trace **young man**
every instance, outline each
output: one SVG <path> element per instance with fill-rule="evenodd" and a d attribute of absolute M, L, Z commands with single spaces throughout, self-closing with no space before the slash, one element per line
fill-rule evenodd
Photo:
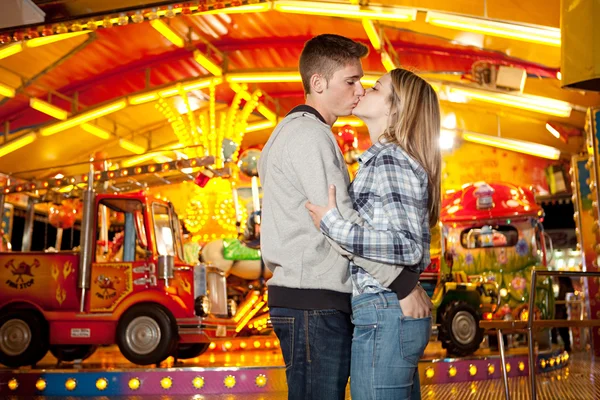
<path fill-rule="evenodd" d="M 338 117 L 350 115 L 364 92 L 360 80 L 363 75 L 361 60 L 369 52 L 365 46 L 342 36 L 326 34 L 307 41 L 300 58 L 300 72 L 306 96 L 306 104 L 296 107 L 279 123 L 262 151 L 259 166 L 263 195 L 261 249 L 266 265 L 274 274 L 268 283 L 270 315 L 285 361 L 289 400 L 344 399 L 349 375 L 353 326 L 350 320 L 352 287 L 348 263 L 350 258 L 405 300 L 402 306 L 406 314 L 420 316 L 429 310 L 429 301 L 421 291 L 413 291 L 419 275 L 397 266 L 379 264 L 374 260 L 364 260 L 347 253 L 315 228 L 305 205 L 308 200 L 314 204 L 327 204 L 329 184 L 339 187 L 337 199 L 338 209 L 345 218 L 359 224 L 363 223 L 354 209 L 346 189 L 350 182 L 345 162 L 330 129 Z"/>

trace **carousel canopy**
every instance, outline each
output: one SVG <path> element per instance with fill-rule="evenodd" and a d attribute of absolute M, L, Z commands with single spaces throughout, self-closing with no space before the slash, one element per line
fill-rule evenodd
<path fill-rule="evenodd" d="M 87 162 L 95 153 L 132 165 L 150 157 L 170 160 L 187 155 L 181 145 L 220 152 L 221 142 L 231 139 L 241 148 L 265 143 L 276 121 L 304 99 L 296 67 L 305 41 L 321 33 L 339 33 L 369 45 L 371 54 L 363 61 L 365 87 L 370 85 L 389 68 L 400 66 L 417 71 L 435 87 L 442 103 L 444 135 L 496 146 L 491 140 L 517 139 L 509 146 L 530 146 L 548 159 L 575 153 L 581 148 L 586 108 L 600 104 L 600 94 L 560 89 L 560 1 L 419 1 L 387 0 L 363 6 L 350 2 L 274 1 L 226 2 L 205 0 L 186 3 L 163 2 L 115 1 L 67 0 L 59 1 L 34 1 L 46 15 L 44 24 L 3 28 L 0 37 L 0 120 L 4 128 L 4 142 L 0 146 L 0 171 L 15 178 L 34 179 L 79 173 L 86 167 L 68 165 Z M 339 122 L 356 124 L 364 135 L 360 122 L 351 119 Z M 486 71 L 499 79 L 485 81 Z"/>
<path fill-rule="evenodd" d="M 544 211 L 536 203 L 534 195 L 531 190 L 507 183 L 494 183 L 478 182 L 473 184 L 466 185 L 460 190 L 447 193 L 442 203 L 442 208 L 440 214 L 441 223 L 480 221 L 526 217 L 540 217 Z"/>

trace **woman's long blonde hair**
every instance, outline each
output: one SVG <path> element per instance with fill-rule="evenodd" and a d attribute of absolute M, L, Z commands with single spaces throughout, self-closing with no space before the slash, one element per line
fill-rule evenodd
<path fill-rule="evenodd" d="M 438 223 L 440 210 L 441 172 L 441 152 L 439 144 L 440 130 L 440 110 L 437 94 L 427 82 L 412 72 L 399 68 L 391 71 L 392 91 L 390 102 L 390 115 L 388 121 L 388 126 L 383 135 L 384 139 L 388 142 L 396 143 L 424 168 L 428 176 L 428 199 L 429 221 L 430 228 Z"/>

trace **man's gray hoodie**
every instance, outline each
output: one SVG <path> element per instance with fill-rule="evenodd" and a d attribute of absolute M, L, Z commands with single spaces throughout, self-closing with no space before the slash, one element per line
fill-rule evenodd
<path fill-rule="evenodd" d="M 399 266 L 383 264 L 353 256 L 322 234 L 314 225 L 305 205 L 307 201 L 319 205 L 326 205 L 328 201 L 328 186 L 333 183 L 337 189 L 337 206 L 343 217 L 353 223 L 364 224 L 353 207 L 347 189 L 350 181 L 344 158 L 329 127 L 315 109 L 308 106 L 300 106 L 291 111 L 277 126 L 262 151 L 259 163 L 259 174 L 263 191 L 261 234 L 261 252 L 266 265 L 274 274 L 268 282 L 269 290 L 269 306 L 302 309 L 336 309 L 350 313 L 350 294 L 352 290 L 349 266 L 349 258 L 368 272 L 382 284 L 397 292 L 400 299 L 413 289 L 419 275 Z M 403 270 L 402 279 L 397 279 Z"/>

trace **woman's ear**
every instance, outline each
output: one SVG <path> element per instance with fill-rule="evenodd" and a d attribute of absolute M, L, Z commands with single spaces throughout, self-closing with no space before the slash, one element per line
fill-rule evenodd
<path fill-rule="evenodd" d="M 395 115 L 397 111 L 395 110 L 396 109 L 392 110 L 392 106 L 390 106 L 386 111 L 385 115 L 389 117 Z"/>
<path fill-rule="evenodd" d="M 386 116 L 390 117 L 394 117 L 398 114 L 399 110 L 398 104 L 397 102 L 398 100 L 397 99 L 394 101 L 392 101 L 386 112 Z"/>

